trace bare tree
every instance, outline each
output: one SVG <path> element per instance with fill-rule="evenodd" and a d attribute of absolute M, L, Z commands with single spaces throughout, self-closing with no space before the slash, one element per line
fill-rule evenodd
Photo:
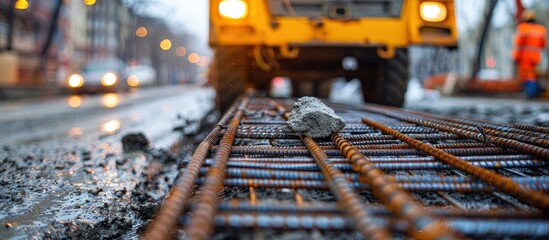
<path fill-rule="evenodd" d="M 39 55 L 43 58 L 47 57 L 48 50 L 50 49 L 52 40 L 57 28 L 60 12 L 63 5 L 63 0 L 57 0 L 52 16 L 45 43 L 44 44 Z"/>
<path fill-rule="evenodd" d="M 9 2 L 8 7 L 4 12 L 6 16 L 8 28 L 5 50 L 10 51 L 13 49 L 13 34 L 14 30 L 15 10 L 15 0 L 10 0 L 10 4 Z"/>
<path fill-rule="evenodd" d="M 473 62 L 472 75 L 473 80 L 477 75 L 480 70 L 481 60 L 484 49 L 484 47 L 488 34 L 488 30 L 490 26 L 491 20 L 493 16 L 495 8 L 498 2 L 498 0 L 490 0 L 490 2 L 488 6 L 487 12 L 485 16 L 481 37 L 479 39 L 476 57 Z"/>

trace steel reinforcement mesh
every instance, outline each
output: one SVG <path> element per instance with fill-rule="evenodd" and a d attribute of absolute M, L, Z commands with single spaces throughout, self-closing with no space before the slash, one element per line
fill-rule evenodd
<path fill-rule="evenodd" d="M 422 239 L 453 238 L 547 238 L 549 234 L 549 164 L 549 128 L 526 125 L 508 125 L 440 116 L 375 105 L 354 106 L 326 103 L 348 123 L 343 130 L 329 138 L 317 139 L 296 135 L 286 130 L 285 123 L 293 101 L 250 97 L 244 97 L 235 103 L 197 148 L 192 158 L 185 162 L 180 178 L 144 237 L 151 239 L 171 239 L 176 233 L 189 239 L 230 238 L 308 238 L 321 236 L 339 239 L 369 238 L 378 239 L 409 237 Z"/>

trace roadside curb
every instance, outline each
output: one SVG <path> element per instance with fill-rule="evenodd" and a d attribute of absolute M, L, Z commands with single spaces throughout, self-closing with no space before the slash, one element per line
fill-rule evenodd
<path fill-rule="evenodd" d="M 68 90 L 64 89 L 52 87 L 38 87 L 28 86 L 14 87 L 12 86 L 8 87 L 4 87 L 0 86 L 0 100 L 8 100 L 25 99 L 29 99 L 47 97 L 59 95 L 64 95 L 68 94 Z"/>

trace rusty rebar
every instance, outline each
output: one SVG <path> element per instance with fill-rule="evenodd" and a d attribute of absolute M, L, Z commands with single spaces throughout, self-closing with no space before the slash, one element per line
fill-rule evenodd
<path fill-rule="evenodd" d="M 388 239 L 391 235 L 386 229 L 380 228 L 373 222 L 371 214 L 364 207 L 359 198 L 353 190 L 353 188 L 350 183 L 346 180 L 342 172 L 332 166 L 327 160 L 328 156 L 324 152 L 314 141 L 311 137 L 303 137 L 304 142 L 317 162 L 325 177 L 327 183 L 332 191 L 338 198 L 342 206 L 349 215 L 352 216 L 355 223 L 355 229 L 362 234 L 365 238 L 378 239 Z"/>
<path fill-rule="evenodd" d="M 445 122 L 446 125 L 458 128 L 465 129 L 469 131 L 475 132 L 479 132 L 479 127 L 488 134 L 497 137 L 505 138 L 514 140 L 547 148 L 549 145 L 549 139 L 547 139 L 547 134 L 534 134 L 529 131 L 523 131 L 509 127 L 505 128 L 494 124 L 485 123 L 468 120 L 454 118 L 443 116 L 438 116 L 430 114 L 418 113 L 412 113 L 411 115 L 426 117 L 432 119 L 437 119 Z M 395 129 L 400 132 L 405 133 L 405 132 Z"/>
<path fill-rule="evenodd" d="M 253 157 L 248 156 L 244 157 L 231 157 L 230 162 L 267 163 L 315 163 L 314 159 L 310 157 L 303 157 L 281 158 L 262 156 L 264 157 Z M 377 163 L 402 163 L 435 162 L 439 162 L 432 156 L 413 156 L 400 155 L 398 156 L 369 156 L 370 161 Z M 492 155 L 470 156 L 461 156 L 462 159 L 471 162 L 487 162 L 494 161 L 498 162 L 505 161 L 512 161 L 535 160 L 534 158 L 528 155 L 515 154 L 513 155 Z M 347 159 L 343 157 L 331 157 L 327 160 L 333 163 L 348 163 Z"/>
<path fill-rule="evenodd" d="M 198 204 L 192 216 L 191 221 L 185 228 L 189 239 L 208 239 L 213 231 L 214 225 L 214 218 L 219 200 L 218 194 L 223 190 L 223 181 L 225 174 L 226 164 L 230 154 L 236 132 L 241 118 L 243 114 L 243 109 L 248 103 L 248 98 L 244 98 L 241 102 L 228 127 L 226 133 L 220 141 L 220 147 L 215 156 L 215 162 L 208 173 L 203 187 L 198 198 Z"/>
<path fill-rule="evenodd" d="M 331 214 L 317 215 L 284 214 L 274 213 L 263 214 L 259 213 L 242 213 L 236 212 L 232 213 L 222 212 L 214 217 L 218 227 L 256 229 L 260 228 L 269 229 L 298 230 L 309 230 L 313 229 L 328 230 L 350 230 L 353 225 L 353 220 L 349 218 Z M 523 237 L 544 238 L 549 234 L 549 228 L 546 221 L 535 219 L 524 219 L 501 221 L 478 220 L 472 219 L 450 219 L 448 222 L 450 226 L 467 236 L 483 239 L 490 238 L 525 238 Z M 383 226 L 390 227 L 393 232 L 398 233 L 404 232 L 407 227 L 403 224 L 395 224 L 384 218 L 376 218 L 375 222 Z"/>
<path fill-rule="evenodd" d="M 435 157 L 440 160 L 452 166 L 470 174 L 492 185 L 498 189 L 530 203 L 534 206 L 548 212 L 549 209 L 549 197 L 544 194 L 524 187 L 514 182 L 510 179 L 483 168 L 475 166 L 474 165 L 455 156 L 408 136 L 377 122 L 364 118 L 363 122 L 378 129 L 387 134 L 390 134 L 424 152 Z"/>
<path fill-rule="evenodd" d="M 261 169 L 239 168 L 228 168 L 226 171 L 227 178 L 242 178 L 290 180 L 324 180 L 324 175 L 317 171 L 293 171 L 283 170 Z M 435 176 L 431 175 L 423 176 L 418 176 L 387 175 L 383 176 L 385 181 L 397 183 L 421 183 L 425 184 L 432 183 L 444 183 L 442 184 L 481 182 L 480 180 L 473 178 L 462 176 Z M 512 177 L 511 179 L 515 182 L 521 184 L 545 186 L 544 189 L 549 189 L 549 177 L 544 176 L 535 178 L 527 177 Z M 355 173 L 346 173 L 345 176 L 349 181 L 359 181 L 359 175 Z M 206 172 L 205 168 L 201 173 Z"/>
<path fill-rule="evenodd" d="M 433 170 L 452 169 L 452 166 L 440 161 L 427 161 L 421 162 L 407 161 L 405 162 L 379 162 L 374 164 L 379 168 L 385 170 Z M 229 168 L 237 167 L 242 168 L 258 168 L 271 169 L 303 171 L 304 170 L 319 170 L 318 166 L 314 163 L 300 163 L 282 164 L 274 162 L 275 163 L 264 162 L 266 163 L 258 162 L 244 162 L 246 161 L 232 162 L 227 163 Z M 523 168 L 537 168 L 549 166 L 548 161 L 534 160 L 514 160 L 496 161 L 476 161 L 470 162 L 471 165 L 490 169 Z M 342 171 L 352 171 L 351 165 L 344 163 L 333 163 L 333 166 Z M 204 166 L 209 166 L 213 165 L 213 161 L 207 159 L 204 163 Z"/>
<path fill-rule="evenodd" d="M 239 138 L 264 139 L 298 139 L 300 137 L 292 133 L 280 132 L 237 132 L 236 137 Z M 454 140 L 462 138 L 457 134 L 439 133 L 419 133 L 410 135 L 418 139 L 423 140 L 428 140 L 432 141 L 437 140 Z M 343 135 L 346 139 L 351 141 L 368 140 L 395 140 L 394 136 L 386 135 L 360 134 L 349 134 Z"/>
<path fill-rule="evenodd" d="M 257 156 L 311 156 L 310 152 L 304 149 L 296 148 L 274 147 L 255 147 L 248 146 L 244 147 L 239 147 L 232 150 L 232 156 L 244 155 Z M 498 147 L 480 147 L 474 148 L 467 147 L 463 148 L 446 148 L 442 151 L 455 155 L 492 155 L 513 153 L 516 151 Z M 370 156 L 390 156 L 413 155 L 425 155 L 422 151 L 412 148 L 408 149 L 388 148 L 390 149 L 382 148 L 377 149 L 358 149 L 362 154 Z M 339 150 L 331 149 L 327 149 L 323 151 L 329 156 L 340 156 Z"/>
<path fill-rule="evenodd" d="M 310 137 L 305 136 L 301 136 L 301 138 L 313 157 L 321 170 L 330 189 L 338 199 L 339 203 L 348 215 L 352 216 L 355 230 L 361 233 L 365 238 L 372 239 L 389 239 L 391 235 L 387 228 L 380 228 L 374 221 L 370 212 L 364 207 L 356 193 L 355 193 L 351 184 L 345 177 L 343 173 L 327 161 L 328 157 L 321 147 Z M 279 104 L 273 101 L 272 102 L 279 112 L 285 112 L 285 109 Z M 287 112 L 284 116 L 286 120 L 290 117 Z"/>
<path fill-rule="evenodd" d="M 352 165 L 354 171 L 360 174 L 359 181 L 371 186 L 373 193 L 395 214 L 401 217 L 407 221 L 411 228 L 409 232 L 414 237 L 420 239 L 446 239 L 457 238 L 457 234 L 440 220 L 434 218 L 420 208 L 406 192 L 400 190 L 395 181 L 388 180 L 384 172 L 378 168 L 355 147 L 338 134 L 333 134 L 331 138 L 333 142 L 337 145 L 342 154 L 347 158 Z"/>
<path fill-rule="evenodd" d="M 409 114 L 422 116 L 428 118 L 435 118 L 452 122 L 464 124 L 476 127 L 480 126 L 482 128 L 495 130 L 507 133 L 515 133 L 532 137 L 539 137 L 547 139 L 549 138 L 548 134 L 543 132 L 543 127 L 541 127 L 530 125 L 525 125 L 531 127 L 531 129 L 536 129 L 540 131 L 533 131 L 526 129 L 517 128 L 515 127 L 517 124 L 512 125 L 508 124 L 501 124 L 488 122 L 481 120 L 476 120 L 464 118 L 458 118 L 447 116 L 437 115 L 429 113 L 413 111 L 411 110 L 399 110 L 405 112 Z"/>
<path fill-rule="evenodd" d="M 425 143 L 422 147 L 435 148 L 455 156 L 471 165 L 506 175 L 513 184 L 528 192 L 549 191 L 549 179 L 546 175 L 549 162 L 542 156 L 528 154 L 520 148 L 533 146 L 544 147 L 549 136 L 543 128 L 527 125 L 515 126 L 419 113 L 379 106 L 351 107 L 346 105 L 328 104 L 349 124 L 338 134 L 354 147 L 339 148 L 345 145 L 329 138 L 310 140 L 317 152 L 312 155 L 301 137 L 284 130 L 286 107 L 291 105 L 291 101 L 283 101 L 284 107 L 268 98 L 248 98 L 248 106 L 234 105 L 198 148 L 190 161 L 182 160 L 181 176 L 150 228 L 162 233 L 148 239 L 169 239 L 179 223 L 184 225 L 187 238 L 208 238 L 215 227 L 220 231 L 275 229 L 279 231 L 318 229 L 328 231 L 358 231 L 364 233 L 356 218 L 398 238 L 405 232 L 412 237 L 427 238 L 423 234 L 441 231 L 414 231 L 414 224 L 421 228 L 413 218 L 430 217 L 432 223 L 441 219 L 459 234 L 476 238 L 490 237 L 497 238 L 545 237 L 549 232 L 546 210 L 536 211 L 536 204 L 496 187 L 492 183 L 462 170 L 421 149 L 362 121 L 364 117 Z M 355 166 L 345 157 L 351 149 L 357 154 L 362 152 L 372 169 L 387 170 L 387 174 L 381 177 L 355 173 L 367 168 Z M 481 210 L 460 197 L 468 194 L 497 201 L 489 210 Z M 330 191 L 340 201 L 336 202 L 309 200 L 319 192 Z M 517 141 L 519 149 L 514 150 L 492 141 L 492 137 Z M 418 213 L 403 206 L 417 202 L 428 204 L 419 213 L 406 218 L 404 213 Z M 217 139 L 225 138 L 236 130 L 234 141 L 222 147 L 214 146 Z M 230 195 L 226 201 L 221 201 L 218 194 L 222 187 L 230 193 L 236 191 L 244 194 Z M 394 191 L 407 191 L 418 193 L 403 201 Z M 201 189 L 194 204 L 188 204 L 189 195 L 197 188 Z M 233 117 L 241 118 L 238 124 L 227 125 Z M 432 197 L 437 198 L 437 205 L 426 202 Z M 224 155 L 224 164 L 220 166 L 219 155 Z M 278 195 L 272 195 L 272 191 L 283 193 L 277 201 Z M 371 199 L 370 192 L 376 195 L 377 199 Z M 321 155 L 320 162 L 313 155 Z M 182 217 L 186 207 L 189 213 Z M 395 209 L 408 209 L 393 213 Z M 378 204 L 378 198 L 386 207 Z M 264 202 L 265 193 L 269 199 Z M 243 114 L 236 116 L 237 110 Z M 360 202 L 350 200 L 359 198 Z"/>
<path fill-rule="evenodd" d="M 248 201 L 232 200 L 231 201 L 222 203 L 218 206 L 218 211 L 229 212 L 241 212 L 280 213 L 310 214 L 334 213 L 332 214 L 342 213 L 341 207 L 334 203 L 307 203 L 300 206 L 289 204 L 286 202 L 261 202 L 256 204 L 252 204 Z M 464 210 L 456 208 L 440 207 L 431 207 L 422 209 L 435 217 L 452 218 L 471 218 L 494 219 L 502 218 L 509 219 L 531 219 L 542 218 L 543 214 L 538 211 L 526 210 L 519 210 L 510 208 L 504 209 L 490 209 Z M 367 207 L 371 213 L 377 216 L 394 216 L 394 213 L 382 206 L 373 205 Z M 191 206 L 188 208 L 192 209 L 195 207 Z"/>
<path fill-rule="evenodd" d="M 476 131 L 467 130 L 467 126 L 460 124 L 453 124 L 446 121 L 432 118 L 427 120 L 416 116 L 412 116 L 402 113 L 383 111 L 376 108 L 368 107 L 367 110 L 383 115 L 424 126 L 433 128 L 459 135 L 463 137 L 475 139 L 482 142 L 488 142 L 500 146 L 513 149 L 518 151 L 540 157 L 546 160 L 549 160 L 549 149 L 542 147 L 521 142 L 516 140 L 493 136 L 489 134 L 484 135 Z"/>
<path fill-rule="evenodd" d="M 243 125 L 238 128 L 237 136 L 239 134 L 253 133 L 256 134 L 288 134 L 293 135 L 286 126 L 266 125 Z M 339 131 L 342 133 L 357 134 L 366 133 L 376 133 L 379 131 L 368 126 L 356 124 L 349 124 Z M 417 134 L 436 133 L 436 130 L 429 128 L 419 126 L 395 126 L 396 129 L 404 133 L 415 133 Z"/>
<path fill-rule="evenodd" d="M 549 128 L 547 127 L 536 126 L 532 125 L 524 124 L 519 124 L 517 123 L 512 126 L 515 128 L 531 131 L 545 133 L 545 134 L 549 134 Z"/>
<path fill-rule="evenodd" d="M 233 146 L 233 153 L 238 154 L 254 154 L 250 152 L 252 152 L 255 150 L 274 150 L 278 151 L 295 150 L 307 150 L 305 146 L 277 146 L 262 145 L 258 146 Z M 375 149 L 411 149 L 412 147 L 405 143 L 391 143 L 387 144 L 353 144 L 353 146 L 360 150 Z M 443 149 L 456 148 L 484 148 L 486 147 L 484 143 L 474 142 L 460 142 L 456 143 L 449 143 L 433 144 L 434 147 Z M 318 145 L 324 150 L 337 150 L 337 146 L 331 145 Z M 210 149 L 215 150 L 218 148 L 215 146 Z"/>
<path fill-rule="evenodd" d="M 237 187 L 272 188 L 308 189 L 319 189 L 326 190 L 330 189 L 330 184 L 325 180 L 297 180 L 275 179 L 247 178 L 228 178 L 224 180 L 225 186 L 232 187 Z M 395 184 L 397 188 L 408 191 L 421 192 L 443 191 L 448 192 L 475 193 L 484 193 L 499 190 L 491 185 L 476 181 L 475 182 L 447 183 L 449 182 L 409 183 L 404 182 Z M 539 184 L 536 182 L 531 183 L 525 182 L 516 185 L 535 191 L 545 191 L 549 190 L 549 183 Z M 348 185 L 355 189 L 364 190 L 376 190 L 363 183 L 362 182 L 366 179 L 359 179 L 360 182 L 350 182 L 346 176 L 342 176 L 342 179 L 349 181 Z M 202 184 L 205 183 L 205 179 L 199 178 L 196 183 Z"/>
<path fill-rule="evenodd" d="M 179 216 L 183 213 L 186 202 L 191 195 L 194 189 L 194 185 L 199 176 L 201 168 L 210 148 L 217 139 L 218 135 L 222 128 L 216 125 L 201 143 L 197 147 L 191 159 L 188 163 L 185 173 L 180 177 L 175 185 L 170 192 L 168 196 L 151 225 L 147 228 L 147 232 L 144 236 L 145 239 L 164 240 L 172 239 L 172 236 L 177 225 Z M 218 123 L 218 125 L 226 124 L 228 121 L 231 114 L 235 111 L 235 107 L 231 107 Z"/>

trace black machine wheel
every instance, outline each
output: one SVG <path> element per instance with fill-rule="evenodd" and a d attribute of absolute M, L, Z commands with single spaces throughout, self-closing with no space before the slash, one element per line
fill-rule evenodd
<path fill-rule="evenodd" d="M 362 79 L 362 88 L 364 99 L 365 101 L 384 105 L 400 107 L 403 105 L 408 82 L 408 66 L 409 62 L 407 49 L 395 49 L 396 53 L 395 58 L 386 60 L 381 60 L 376 69 L 373 69 L 366 74 Z"/>
<path fill-rule="evenodd" d="M 209 78 L 210 83 L 213 85 L 217 93 L 216 102 L 217 108 L 224 113 L 231 105 L 234 100 L 245 92 L 246 86 L 249 76 L 249 66 L 250 60 L 247 53 L 248 53 L 247 48 L 243 47 L 235 47 L 217 46 L 214 51 L 214 59 Z"/>

